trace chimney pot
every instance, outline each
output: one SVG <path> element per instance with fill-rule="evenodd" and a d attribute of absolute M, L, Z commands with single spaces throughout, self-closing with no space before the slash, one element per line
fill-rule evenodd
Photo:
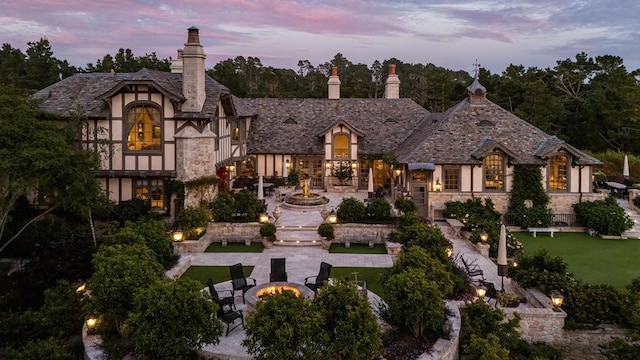
<path fill-rule="evenodd" d="M 183 57 L 183 49 L 177 49 L 177 59 L 182 59 Z"/>
<path fill-rule="evenodd" d="M 396 65 L 394 64 L 390 64 L 389 67 L 389 75 L 396 75 Z"/>
<path fill-rule="evenodd" d="M 198 44 L 200 43 L 199 38 L 199 29 L 194 26 L 188 29 L 188 38 L 187 43 L 192 44 Z"/>
<path fill-rule="evenodd" d="M 337 70 L 338 70 L 336 66 L 333 66 L 331 69 L 331 76 L 337 76 L 338 74 L 337 75 Z"/>

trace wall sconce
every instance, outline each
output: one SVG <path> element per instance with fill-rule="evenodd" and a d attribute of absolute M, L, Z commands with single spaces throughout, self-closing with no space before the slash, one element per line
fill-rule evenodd
<path fill-rule="evenodd" d="M 330 213 L 329 212 L 328 221 L 330 224 L 334 224 L 337 223 L 337 214 L 335 210 L 336 209 L 332 209 Z"/>
<path fill-rule="evenodd" d="M 287 159 L 285 165 L 286 168 L 289 169 L 290 169 L 291 165 L 290 161 L 288 160 L 290 159 Z"/>
<path fill-rule="evenodd" d="M 435 186 L 435 190 L 436 192 L 440 192 L 442 189 L 442 185 L 439 179 L 439 177 L 436 181 Z"/>
<path fill-rule="evenodd" d="M 226 167 L 229 172 L 233 172 L 235 170 L 235 166 L 233 165 L 227 165 Z"/>
<path fill-rule="evenodd" d="M 486 295 L 487 289 L 483 285 L 479 285 L 481 286 L 476 287 L 476 294 L 480 300 L 483 300 Z"/>
<path fill-rule="evenodd" d="M 486 243 L 488 239 L 488 234 L 484 231 L 480 234 L 480 238 L 483 243 Z"/>
<path fill-rule="evenodd" d="M 356 162 L 352 162 L 351 165 L 352 169 L 356 169 L 357 168 L 357 164 Z"/>
<path fill-rule="evenodd" d="M 172 232 L 172 241 L 176 242 L 180 242 L 183 241 L 184 237 L 184 233 L 182 230 L 178 229 Z"/>
<path fill-rule="evenodd" d="M 326 162 L 325 160 L 325 167 L 326 169 L 330 169 L 332 168 L 332 164 L 331 161 L 327 160 Z"/>
<path fill-rule="evenodd" d="M 553 311 L 558 312 L 562 311 L 561 310 L 560 308 L 563 302 L 564 298 L 562 295 L 556 292 L 555 292 L 551 295 L 551 299 L 553 306 Z"/>
<path fill-rule="evenodd" d="M 397 169 L 395 169 L 395 174 L 397 177 L 401 176 L 401 169 L 399 168 Z"/>
<path fill-rule="evenodd" d="M 259 216 L 259 223 L 264 224 L 269 222 L 269 217 L 267 213 L 261 213 Z"/>

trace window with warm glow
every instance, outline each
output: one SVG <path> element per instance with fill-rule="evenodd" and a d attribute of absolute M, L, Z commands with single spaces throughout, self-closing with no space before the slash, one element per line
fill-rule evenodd
<path fill-rule="evenodd" d="M 138 179 L 135 183 L 135 194 L 136 198 L 143 200 L 150 201 L 151 207 L 160 209 L 164 208 L 164 191 L 163 180 L 159 179 Z"/>
<path fill-rule="evenodd" d="M 550 191 L 567 191 L 567 166 L 568 160 L 567 156 L 563 155 L 557 155 L 550 158 L 549 163 L 549 179 L 548 177 Z"/>
<path fill-rule="evenodd" d="M 349 159 L 349 136 L 345 134 L 339 134 L 334 137 L 333 142 L 334 153 L 333 156 L 334 159 Z"/>
<path fill-rule="evenodd" d="M 460 188 L 460 168 L 457 166 L 444 166 L 444 190 L 454 191 L 458 191 Z"/>
<path fill-rule="evenodd" d="M 127 149 L 132 151 L 145 150 L 161 150 L 161 139 L 162 135 L 161 118 L 159 109 L 153 106 L 147 105 L 140 105 L 130 107 L 127 112 Z"/>
<path fill-rule="evenodd" d="M 504 158 L 502 155 L 494 154 L 486 157 L 484 161 L 485 183 L 485 189 L 490 190 L 504 190 Z"/>

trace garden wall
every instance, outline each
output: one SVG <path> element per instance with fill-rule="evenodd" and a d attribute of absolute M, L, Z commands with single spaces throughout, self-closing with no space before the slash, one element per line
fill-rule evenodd
<path fill-rule="evenodd" d="M 334 224 L 334 242 L 339 243 L 344 243 L 345 241 L 344 237 L 349 236 L 366 238 L 367 237 L 375 237 L 374 243 L 379 244 L 383 244 L 388 237 L 390 233 L 396 231 L 397 229 L 395 225 L 368 224 L 352 223 L 348 223 L 346 224 Z"/>
<path fill-rule="evenodd" d="M 459 346 L 460 338 L 461 320 L 459 306 L 457 302 L 453 301 L 447 301 L 446 306 L 449 313 L 447 320 L 450 326 L 449 340 L 441 338 L 437 340 L 430 352 L 424 354 L 419 357 L 418 360 L 455 360 L 459 358 Z"/>
<path fill-rule="evenodd" d="M 260 237 L 259 232 L 260 224 L 254 222 L 248 223 L 209 222 L 207 228 L 206 233 L 198 240 L 189 240 L 173 243 L 174 250 L 174 254 L 178 255 L 185 253 L 203 253 L 209 245 L 214 242 L 221 242 L 224 237 L 230 242 L 234 242 L 233 237 L 240 239 L 237 241 L 244 243 L 243 237 L 251 237 L 253 241 L 259 241 Z"/>

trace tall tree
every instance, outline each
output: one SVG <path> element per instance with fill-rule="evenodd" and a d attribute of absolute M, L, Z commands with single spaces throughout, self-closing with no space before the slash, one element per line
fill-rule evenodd
<path fill-rule="evenodd" d="M 0 51 L 0 84 L 7 84 L 18 85 L 20 79 L 23 75 L 24 77 L 25 69 L 24 70 L 26 56 L 18 49 L 14 48 L 8 43 L 4 43 Z"/>
<path fill-rule="evenodd" d="M 46 38 L 42 38 L 37 42 L 28 42 L 28 48 L 26 51 L 25 72 L 21 79 L 20 86 L 23 88 L 35 91 L 50 85 L 60 80 L 62 76 L 60 72 L 59 62 L 54 56 L 49 42 Z"/>

